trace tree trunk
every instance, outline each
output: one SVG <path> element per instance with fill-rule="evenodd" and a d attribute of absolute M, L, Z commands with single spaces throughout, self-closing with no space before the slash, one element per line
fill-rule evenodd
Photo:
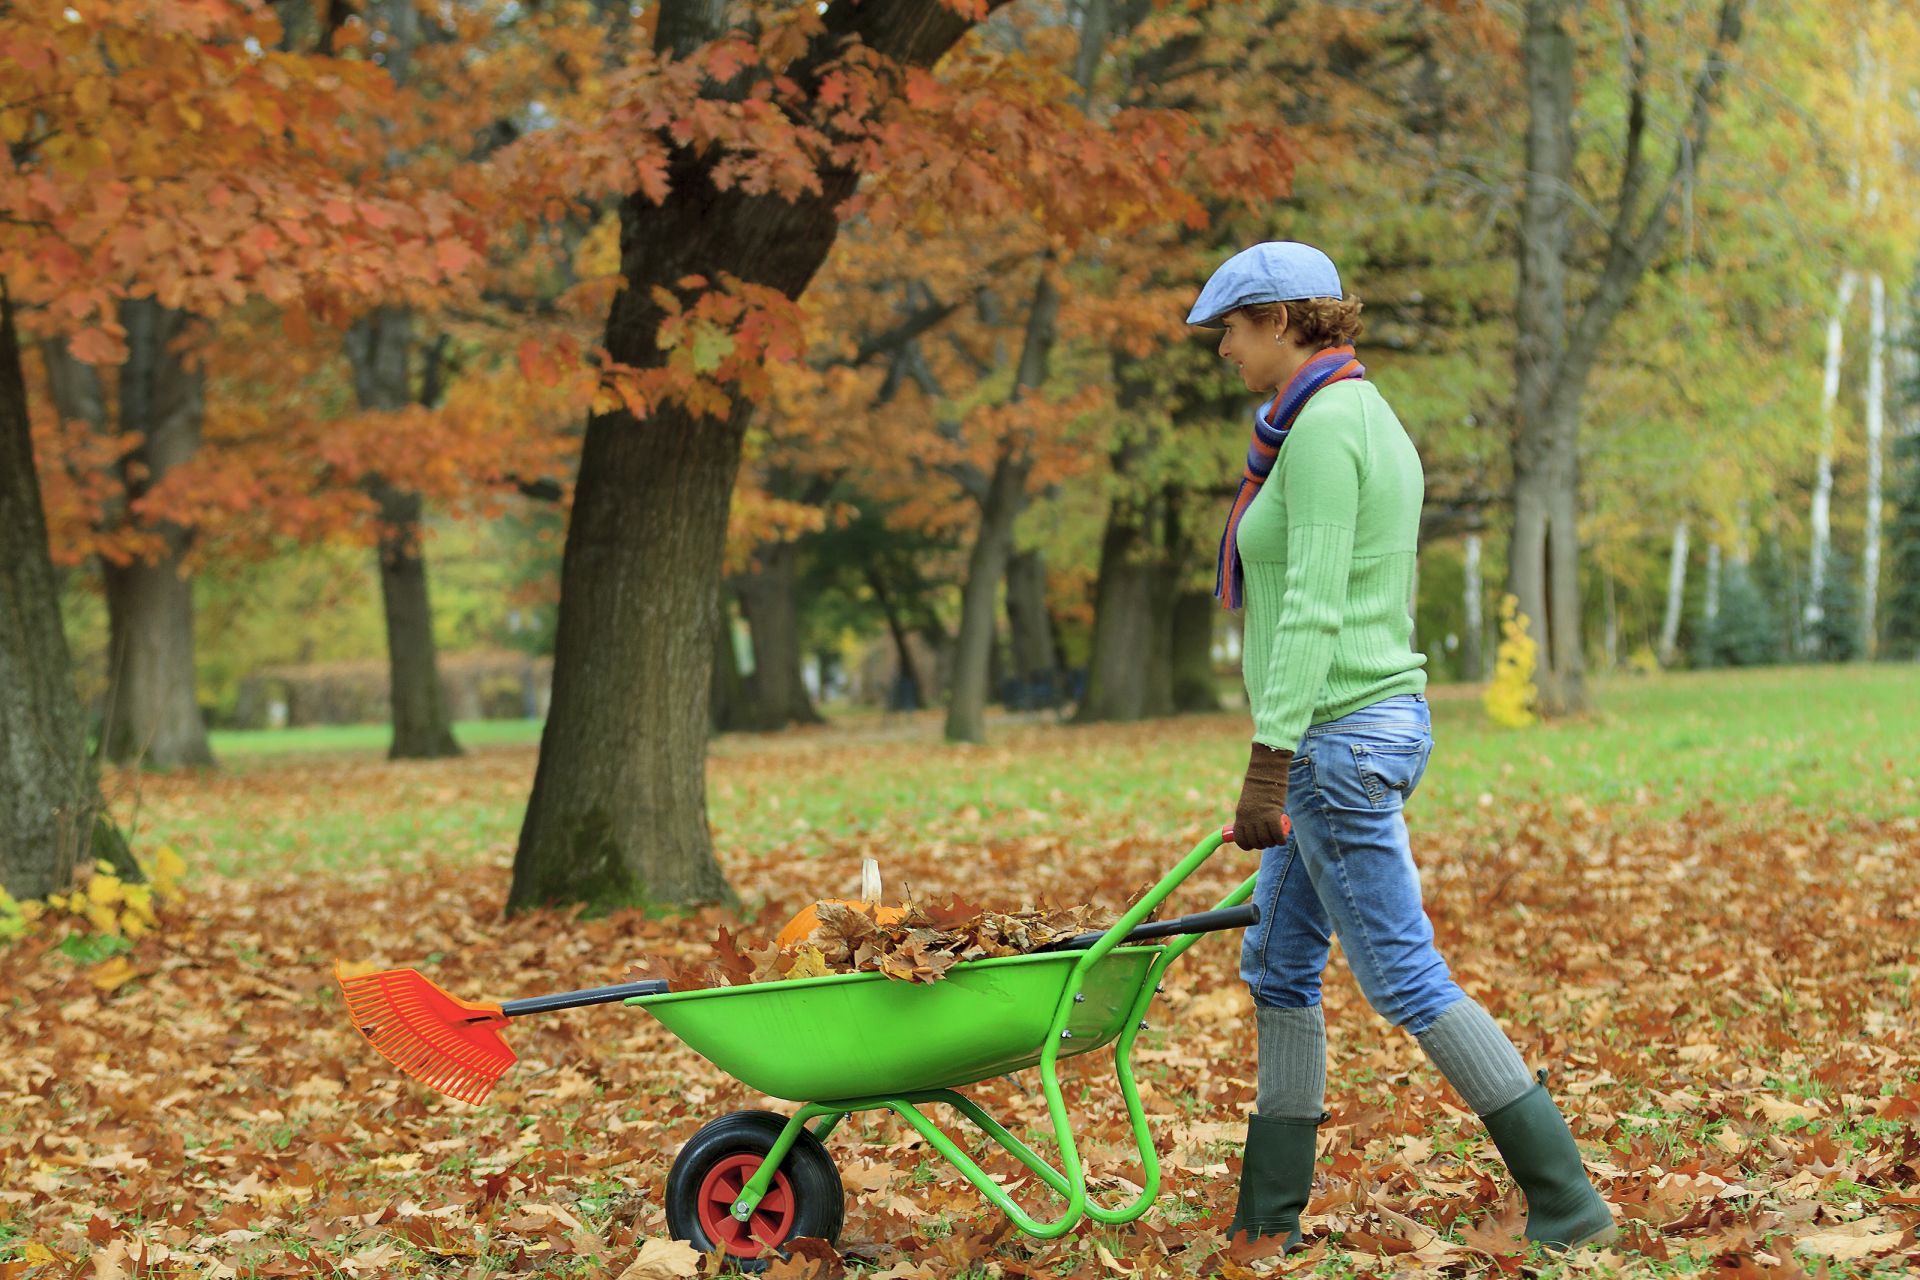
<path fill-rule="evenodd" d="M 160 549 L 149 557 L 123 565 L 106 562 L 103 571 L 109 618 L 108 688 L 101 739 L 101 753 L 110 761 L 163 769 L 214 764 L 196 691 L 191 580 L 183 568 L 188 532 L 170 521 L 147 524 Z M 176 344 L 193 323 L 192 318 L 147 299 L 122 302 L 121 319 L 128 333 L 129 356 L 120 373 L 121 431 L 140 434 L 141 443 L 122 458 L 121 471 L 129 504 L 136 503 L 173 468 L 189 461 L 198 450 L 204 409 L 204 373 L 189 369 Z"/>
<path fill-rule="evenodd" d="M 1573 245 L 1570 217 L 1574 192 L 1592 185 L 1577 182 L 1573 116 L 1576 45 L 1570 29 L 1571 0 L 1527 0 L 1523 52 L 1528 113 L 1516 300 L 1515 432 L 1512 446 L 1515 525 L 1509 563 L 1509 584 L 1541 650 L 1537 680 L 1542 712 L 1562 715 L 1585 705 L 1578 533 L 1578 430 L 1584 393 L 1606 337 L 1671 231 L 1676 208 L 1693 181 L 1706 145 L 1717 90 L 1727 66 L 1726 53 L 1742 36 L 1746 0 L 1722 0 L 1714 39 L 1691 82 L 1691 109 L 1662 188 L 1651 199 L 1647 156 L 1650 70 L 1646 32 L 1633 28 L 1626 39 L 1627 118 L 1620 179 L 1610 214 L 1603 266 L 1577 316 L 1569 313 L 1567 288 Z"/>
<path fill-rule="evenodd" d="M 1816 476 L 1810 511 L 1810 567 L 1804 633 L 1809 651 L 1817 647 L 1824 589 L 1831 548 L 1831 508 L 1835 422 L 1844 352 L 1844 321 L 1859 282 L 1855 271 L 1844 271 L 1839 282 L 1834 310 L 1829 316 L 1822 393 L 1821 431 Z"/>
<path fill-rule="evenodd" d="M 716 595 L 714 633 L 715 648 L 710 690 L 710 727 L 716 733 L 740 731 L 752 728 L 756 722 L 748 681 L 742 672 L 735 646 L 727 592 L 723 590 Z"/>
<path fill-rule="evenodd" d="M 374 473 L 364 480 L 364 487 L 378 505 L 381 525 L 377 559 L 389 653 L 391 739 L 389 759 L 420 759 L 458 756 L 462 751 L 454 737 L 446 693 L 438 670 L 427 571 L 420 544 L 423 500 L 417 492 L 398 488 Z M 410 369 L 413 346 L 412 316 L 409 308 L 382 306 L 355 321 L 346 340 L 359 406 L 368 411 L 394 411 L 413 404 Z M 431 391 L 421 396 L 423 403 L 435 398 Z"/>
<path fill-rule="evenodd" d="M 18 898 L 40 898 L 69 889 L 76 861 L 89 852 L 96 816 L 104 810 L 86 748 L 85 719 L 75 690 L 70 656 L 63 628 L 32 444 L 23 365 L 9 296 L 0 282 L 0 888 Z"/>
<path fill-rule="evenodd" d="M 1703 617 L 1710 637 L 1719 615 L 1720 603 L 1722 555 L 1718 543 L 1710 543 L 1707 548 L 1705 578 L 1703 596 Z"/>
<path fill-rule="evenodd" d="M 1667 596 L 1660 638 L 1659 658 L 1662 666 L 1671 666 L 1676 659 L 1679 628 L 1681 623 L 1688 552 L 1688 522 L 1683 519 L 1675 524 L 1670 557 Z"/>
<path fill-rule="evenodd" d="M 1021 704 L 1030 708 L 1058 706 L 1060 684 L 1051 617 L 1047 609 L 1045 567 L 1039 549 L 1029 549 L 1010 556 L 1006 577 L 1006 603 L 1011 639 L 1013 674 L 1022 689 Z"/>
<path fill-rule="evenodd" d="M 1618 653 L 1619 623 L 1615 581 L 1610 572 L 1603 577 L 1604 623 L 1604 652 L 1607 671 L 1618 669 Z"/>
<path fill-rule="evenodd" d="M 755 568 L 736 579 L 741 607 L 751 633 L 754 667 L 751 679 L 754 728 L 767 731 L 781 729 L 792 723 L 810 725 L 824 723 L 810 699 L 803 679 L 796 586 L 800 546 L 794 541 L 762 545 L 757 555 Z"/>
<path fill-rule="evenodd" d="M 1467 534 L 1465 540 L 1463 585 L 1464 635 L 1461 660 L 1463 678 L 1471 683 L 1485 679 L 1484 652 L 1485 624 L 1483 606 L 1482 563 L 1482 541 L 1479 534 Z"/>
<path fill-rule="evenodd" d="M 714 857 L 704 799 L 714 592 L 721 579 L 727 511 L 751 406 L 736 395 L 724 416 L 704 419 L 676 401 L 659 405 L 642 428 L 624 407 L 589 417 L 563 559 L 552 702 L 515 861 L 508 911 L 575 902 L 597 910 L 652 903 L 681 905 L 734 899 Z M 693 274 L 716 280 L 724 272 L 797 298 L 820 265 L 837 235 L 839 206 L 855 189 L 858 171 L 822 165 L 818 189 L 791 199 L 713 183 L 713 170 L 726 156 L 677 149 L 669 163 L 670 194 L 659 204 L 637 192 L 621 202 L 621 290 L 611 306 L 604 346 L 614 362 L 647 370 L 666 360 L 655 339 L 665 315 L 655 294 Z M 883 6 L 832 0 L 818 17 L 823 30 L 786 72 L 793 83 L 813 89 L 852 38 L 903 64 L 927 68 L 972 25 L 941 0 L 904 0 Z M 725 9 L 716 3 L 667 1 L 660 8 L 655 48 L 681 57 L 720 31 Z"/>
<path fill-rule="evenodd" d="M 1575 456 L 1577 425 L 1569 420 L 1564 426 L 1561 438 L 1563 467 L 1557 470 L 1551 496 L 1548 550 L 1550 558 L 1550 622 L 1546 634 L 1551 642 L 1552 672 L 1544 693 L 1549 708 L 1562 713 L 1578 712 L 1587 706 L 1579 561 L 1577 460 Z"/>
<path fill-rule="evenodd" d="M 909 642 L 909 637 L 896 605 L 883 577 L 875 567 L 868 565 L 866 579 L 884 615 L 896 652 L 900 680 L 907 696 L 899 699 L 889 692 L 888 704 L 889 710 L 917 710 L 928 705 L 927 689 L 915 661 Z"/>
<path fill-rule="evenodd" d="M 1182 591 L 1174 601 L 1171 631 L 1171 696 L 1174 712 L 1217 712 L 1220 708 L 1220 693 L 1212 656 L 1214 626 L 1219 607 L 1209 590 Z"/>
<path fill-rule="evenodd" d="M 1014 524 L 1026 501 L 1025 484 L 1031 465 L 1002 453 L 997 461 L 982 508 L 980 524 L 970 556 L 955 651 L 945 735 L 948 742 L 985 742 L 984 707 L 989 697 L 998 593 L 1012 549 Z"/>
<path fill-rule="evenodd" d="M 1883 507 L 1883 444 L 1885 415 L 1886 305 L 1884 281 L 1878 273 L 1870 278 L 1870 349 L 1865 410 L 1867 449 L 1866 504 L 1862 562 L 1862 617 L 1861 654 L 1870 661 L 1877 654 L 1877 614 Z"/>
<path fill-rule="evenodd" d="M 965 586 L 945 736 L 949 742 L 984 742 L 984 707 L 989 695 L 989 668 L 997 615 L 996 596 L 1012 551 L 1014 522 L 1027 503 L 1026 484 L 1033 463 L 1015 443 L 1009 442 L 1002 447 L 984 496 L 979 534 L 969 559 L 969 576 Z M 1013 400 L 1044 383 L 1054 340 L 1060 298 L 1052 277 L 1051 256 L 1041 262 L 1012 393 Z"/>
<path fill-rule="evenodd" d="M 1174 596 L 1178 575 L 1163 549 L 1149 537 L 1153 506 L 1115 499 L 1103 538 L 1095 592 L 1095 610 L 1087 689 L 1075 716 L 1075 722 L 1130 721 L 1171 712 L 1176 704 L 1173 635 Z"/>

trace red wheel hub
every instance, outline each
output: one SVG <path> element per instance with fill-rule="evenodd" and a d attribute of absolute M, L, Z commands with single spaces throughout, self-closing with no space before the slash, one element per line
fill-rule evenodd
<path fill-rule="evenodd" d="M 755 1258 L 785 1240 L 794 1223 L 796 1207 L 790 1183 L 784 1171 L 776 1172 L 771 1187 L 745 1223 L 732 1215 L 732 1207 L 746 1183 L 762 1166 L 763 1156 L 743 1153 L 729 1156 L 716 1163 L 703 1180 L 699 1190 L 696 1211 L 701 1227 L 708 1239 L 735 1257 Z"/>

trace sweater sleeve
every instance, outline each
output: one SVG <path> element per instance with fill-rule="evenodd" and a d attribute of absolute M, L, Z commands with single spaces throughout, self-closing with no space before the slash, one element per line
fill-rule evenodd
<path fill-rule="evenodd" d="M 1283 597 L 1270 654 L 1262 705 L 1256 709 L 1254 741 L 1276 749 L 1296 750 L 1326 682 L 1345 609 L 1357 520 L 1363 432 L 1348 430 L 1337 414 L 1314 421 L 1303 415 L 1283 447 L 1278 473 L 1286 509 L 1287 547 Z"/>

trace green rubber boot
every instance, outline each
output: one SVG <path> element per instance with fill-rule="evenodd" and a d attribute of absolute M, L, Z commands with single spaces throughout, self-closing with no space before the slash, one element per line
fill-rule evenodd
<path fill-rule="evenodd" d="M 1545 1069 L 1539 1071 L 1539 1083 L 1518 1099 L 1482 1117 L 1485 1126 L 1525 1196 L 1528 1212 L 1525 1238 L 1555 1251 L 1608 1243 L 1618 1235 L 1608 1205 L 1588 1180 L 1581 1156 L 1563 1116 L 1545 1087 Z"/>
<path fill-rule="evenodd" d="M 1229 1239 L 1242 1234 L 1251 1239 L 1284 1234 L 1286 1250 L 1301 1245 L 1300 1216 L 1309 1201 L 1317 1149 L 1317 1129 L 1331 1114 L 1323 1111 L 1318 1121 L 1250 1115 L 1235 1213 L 1226 1231 Z"/>

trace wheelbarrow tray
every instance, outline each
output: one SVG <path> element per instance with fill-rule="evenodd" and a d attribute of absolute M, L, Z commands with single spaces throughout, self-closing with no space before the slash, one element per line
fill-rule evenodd
<path fill-rule="evenodd" d="M 1054 1016 L 1081 952 L 1071 951 L 960 962 L 932 984 L 910 983 L 875 973 L 846 974 L 636 997 L 624 1003 L 643 1008 L 714 1066 L 760 1092 L 792 1102 L 815 1102 L 955 1088 L 1037 1065 L 1052 1035 Z M 1163 946 L 1129 946 L 1111 949 L 1084 972 L 1058 1056 L 1075 1056 L 1110 1044 L 1120 1035 Z"/>

